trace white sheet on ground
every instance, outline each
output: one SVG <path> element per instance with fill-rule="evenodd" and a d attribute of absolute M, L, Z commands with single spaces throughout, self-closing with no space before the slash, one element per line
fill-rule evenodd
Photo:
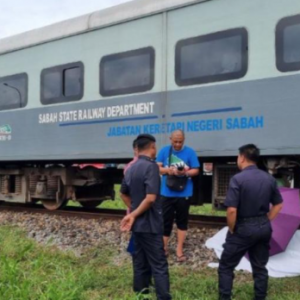
<path fill-rule="evenodd" d="M 270 257 L 267 266 L 269 272 L 269 276 L 278 278 L 285 277 L 300 276 L 300 229 L 294 235 L 289 244 L 285 252 L 275 255 Z M 205 245 L 210 249 L 214 250 L 219 259 L 223 250 L 223 246 L 222 246 L 225 242 L 226 235 L 229 227 L 225 227 L 215 235 L 211 238 L 206 241 Z M 243 257 L 240 263 L 235 270 L 245 270 L 251 272 L 251 266 L 249 261 L 244 257 Z M 211 267 L 218 267 L 218 264 L 212 263 L 208 265 Z"/>

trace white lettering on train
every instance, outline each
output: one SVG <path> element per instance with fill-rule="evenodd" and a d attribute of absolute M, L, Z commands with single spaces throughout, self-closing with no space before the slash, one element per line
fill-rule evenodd
<path fill-rule="evenodd" d="M 81 109 L 69 111 L 62 111 L 60 112 L 39 114 L 39 124 L 45 124 L 71 122 L 81 121 L 88 120 L 93 120 L 109 118 L 128 117 L 126 116 L 142 115 L 153 114 L 154 110 L 155 102 L 147 102 L 143 103 L 139 103 L 119 105 L 86 109 Z"/>
<path fill-rule="evenodd" d="M 58 122 L 58 114 L 56 113 L 46 113 L 44 114 L 39 114 L 39 123 L 42 124 L 47 123 L 45 124 L 54 123 Z"/>

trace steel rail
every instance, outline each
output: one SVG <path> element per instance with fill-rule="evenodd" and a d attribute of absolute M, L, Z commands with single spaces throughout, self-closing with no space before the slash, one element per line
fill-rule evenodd
<path fill-rule="evenodd" d="M 78 218 L 89 219 L 110 219 L 121 220 L 125 216 L 126 212 L 125 210 L 115 209 L 104 209 L 98 208 L 90 209 L 78 207 L 74 207 L 68 206 L 63 209 L 51 211 L 46 209 L 41 205 L 14 204 L 0 203 L 0 212 L 5 212 L 5 211 L 21 213 L 40 214 L 44 214 L 56 216 L 61 216 Z M 196 227 L 207 227 L 220 228 L 226 226 L 226 218 L 224 217 L 211 216 L 201 215 L 189 215 L 189 225 Z"/>

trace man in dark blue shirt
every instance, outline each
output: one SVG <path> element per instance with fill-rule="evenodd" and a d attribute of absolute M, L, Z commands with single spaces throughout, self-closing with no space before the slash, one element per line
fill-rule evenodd
<path fill-rule="evenodd" d="M 278 190 L 275 179 L 267 173 L 257 168 L 256 164 L 259 159 L 259 150 L 254 144 L 249 144 L 239 148 L 239 155 L 237 161 L 238 167 L 242 171 L 231 179 L 225 202 L 227 209 L 227 221 L 229 228 L 219 266 L 219 294 L 221 300 L 226 300 L 231 299 L 231 293 L 234 276 L 234 270 L 244 255 L 248 252 L 253 273 L 255 294 L 255 300 L 266 300 L 268 283 L 268 273 L 266 266 L 269 256 L 269 247 L 272 231 L 270 220 L 274 219 L 282 208 L 282 198 Z M 270 204 L 272 205 L 271 211 Z"/>
<path fill-rule="evenodd" d="M 137 136 L 136 143 L 138 150 L 138 159 L 127 171 L 121 187 L 121 196 L 126 205 L 131 207 L 131 213 L 124 217 L 121 223 L 121 231 L 127 231 L 132 230 L 134 238 L 133 266 L 134 270 L 134 291 L 138 293 L 143 293 L 148 292 L 151 275 L 152 274 L 154 278 L 157 297 L 158 300 L 167 300 L 171 299 L 169 288 L 169 280 L 168 265 L 164 250 L 163 239 L 163 223 L 162 210 L 160 198 L 160 179 L 159 168 L 155 161 L 156 151 L 155 138 L 147 133 Z"/>

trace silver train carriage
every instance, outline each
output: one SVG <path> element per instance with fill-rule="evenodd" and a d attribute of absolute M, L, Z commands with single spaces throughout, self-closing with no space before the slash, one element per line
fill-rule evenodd
<path fill-rule="evenodd" d="M 108 163 L 117 165 L 128 162 L 132 156 L 132 139 L 141 132 L 156 135 L 159 148 L 168 143 L 169 133 L 175 129 L 183 129 L 186 134 L 186 143 L 195 149 L 201 162 L 214 163 L 213 176 L 206 176 L 205 169 L 196 180 L 195 201 L 212 200 L 216 207 L 222 203 L 230 177 L 237 171 L 234 162 L 238 147 L 246 143 L 256 143 L 262 151 L 264 167 L 278 177 L 292 179 L 295 187 L 300 185 L 299 170 L 300 140 L 296 131 L 300 124 L 300 0 L 209 0 L 137 0 L 104 10 L 0 40 L 0 200 L 9 202 L 32 203 L 40 200 L 49 209 L 57 209 L 71 199 L 81 202 L 83 206 L 94 207 L 103 201 L 114 197 L 114 184 L 121 181 L 122 169 L 108 167 Z"/>

